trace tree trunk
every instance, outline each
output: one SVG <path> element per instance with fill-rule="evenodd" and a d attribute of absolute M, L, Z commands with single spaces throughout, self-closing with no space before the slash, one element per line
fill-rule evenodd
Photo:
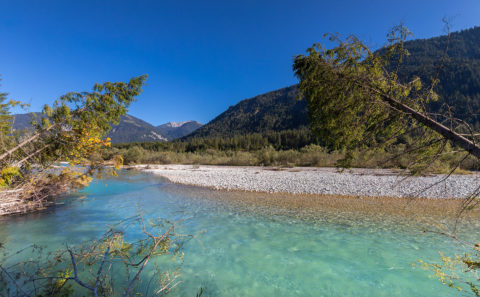
<path fill-rule="evenodd" d="M 435 131 L 444 137 L 465 150 L 480 160 L 480 147 L 470 140 L 458 133 L 440 123 L 421 113 L 402 103 L 388 95 L 384 94 L 378 90 L 370 86 L 370 89 L 381 96 L 382 100 L 392 107 L 401 111 L 409 114 L 416 120 L 431 129 Z"/>
<path fill-rule="evenodd" d="M 55 125 L 52 125 L 48 128 L 42 131 L 38 132 L 29 138 L 25 140 L 16 146 L 11 149 L 0 155 L 0 161 L 2 160 L 13 153 L 17 150 L 30 143 L 40 137 L 41 134 L 48 131 L 57 125 L 58 124 L 53 124 Z"/>

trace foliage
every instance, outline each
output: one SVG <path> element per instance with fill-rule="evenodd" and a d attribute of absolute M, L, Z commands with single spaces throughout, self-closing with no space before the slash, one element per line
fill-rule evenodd
<path fill-rule="evenodd" d="M 445 256 L 440 252 L 441 264 L 434 264 L 425 262 L 421 260 L 418 261 L 421 267 L 426 270 L 433 271 L 433 276 L 439 279 L 443 284 L 456 289 L 459 291 L 465 291 L 469 290 L 474 296 L 479 297 L 480 295 L 479 283 L 480 257 L 478 246 L 476 244 L 472 254 L 466 253 L 462 255 L 456 255 L 452 257 Z"/>
<path fill-rule="evenodd" d="M 141 92 L 141 88 L 146 77 L 143 76 L 131 79 L 129 83 L 112 83 L 96 84 L 93 89 L 93 92 L 75 93 L 68 93 L 55 102 L 53 106 L 45 106 L 43 113 L 47 116 L 41 120 L 41 124 L 37 124 L 37 131 L 40 133 L 49 129 L 48 140 L 54 146 L 54 150 L 49 150 L 46 154 L 51 158 L 53 152 L 56 158 L 66 158 L 79 164 L 87 164 L 90 155 L 101 147 L 109 145 L 110 139 L 104 138 L 110 129 L 112 124 L 118 124 L 121 115 L 125 114 L 129 106 Z M 76 107 L 74 110 L 69 109 L 72 105 Z"/>
<path fill-rule="evenodd" d="M 141 159 L 143 150 L 139 147 L 137 146 L 133 146 L 131 147 L 130 147 L 124 156 L 124 161 L 128 164 L 135 163 L 139 161 Z"/>
<path fill-rule="evenodd" d="M 310 166 L 333 167 L 337 165 L 339 160 L 345 158 L 345 151 L 330 151 L 319 144 L 309 144 L 297 149 L 282 149 L 281 145 L 276 147 L 269 143 L 267 138 L 257 138 L 267 145 L 257 146 L 249 142 L 249 134 L 244 137 L 236 137 L 239 145 L 236 149 L 232 144 L 231 138 L 224 138 L 222 142 L 216 142 L 208 138 L 196 138 L 195 151 L 188 150 L 193 147 L 189 141 L 179 142 L 168 142 L 117 144 L 103 151 L 103 159 L 110 160 L 114 156 L 125 156 L 134 148 L 141 151 L 136 154 L 137 158 L 126 160 L 125 164 L 193 164 L 216 165 L 245 166 Z M 368 168 L 395 168 L 404 169 L 411 166 L 412 157 L 404 153 L 406 149 L 412 146 L 411 139 L 405 138 L 403 143 L 397 144 L 385 150 L 357 149 L 351 152 L 353 157 L 351 163 L 353 167 Z M 430 164 L 429 168 L 424 172 L 433 173 L 449 173 L 462 161 L 463 156 L 454 153 L 453 148 L 446 146 L 444 154 Z M 472 157 L 467 157 L 455 172 L 459 173 L 479 169 L 479 161 Z"/>
<path fill-rule="evenodd" d="M 209 137 L 232 137 L 236 135 L 255 134 L 262 134 L 270 132 L 279 132 L 285 130 L 295 130 L 308 127 L 308 122 L 306 116 L 306 103 L 296 99 L 297 90 L 297 86 L 289 87 L 274 91 L 241 101 L 221 114 L 207 124 L 185 137 L 187 139 Z"/>
<path fill-rule="evenodd" d="M 416 76 L 420 77 L 422 81 L 429 83 L 434 79 L 439 80 L 434 89 L 439 96 L 439 100 L 431 103 L 426 106 L 429 112 L 436 114 L 442 114 L 448 111 L 453 117 L 461 119 L 467 122 L 477 129 L 480 127 L 480 116 L 477 112 L 480 108 L 480 46 L 480 27 L 473 28 L 426 40 L 419 39 L 406 42 L 404 47 L 411 53 L 403 59 L 398 71 L 399 78 L 403 81 L 407 81 Z M 447 56 L 444 53 L 448 46 Z"/>
<path fill-rule="evenodd" d="M 344 41 L 331 34 L 329 40 L 337 42 L 337 46 L 331 49 L 327 49 L 320 44 L 316 44 L 307 50 L 308 55 L 299 55 L 295 57 L 293 69 L 300 81 L 299 88 L 299 96 L 303 96 L 307 102 L 310 122 L 313 130 L 325 143 L 328 148 L 336 150 L 341 149 L 347 149 L 347 154 L 342 165 L 349 166 L 351 161 L 351 152 L 357 148 L 367 147 L 381 149 L 389 146 L 396 142 L 399 136 L 406 133 L 407 129 L 421 131 L 417 142 L 430 143 L 436 141 L 435 135 L 428 129 L 419 130 L 418 123 L 407 114 L 401 112 L 385 103 L 383 98 L 387 96 L 395 99 L 402 104 L 422 113 L 425 104 L 437 98 L 435 92 L 421 93 L 422 84 L 419 78 L 415 77 L 407 83 L 401 83 L 396 72 L 389 72 L 387 66 L 391 64 L 393 60 L 400 64 L 404 56 L 409 54 L 404 47 L 404 42 L 411 33 L 402 26 L 395 28 L 389 36 L 389 42 L 382 55 L 373 52 L 354 36 L 350 36 Z M 431 150 L 423 150 L 422 153 L 431 153 Z"/>
<path fill-rule="evenodd" d="M 11 116 L 0 116 L 0 126 L 6 128 L 0 131 L 2 138 L 7 140 L 0 149 L 0 165 L 2 169 L 2 176 L 5 185 L 12 186 L 28 187 L 32 185 L 51 186 L 53 181 L 68 183 L 74 188 L 87 185 L 92 176 L 101 174 L 104 169 L 103 159 L 98 157 L 102 148 L 110 147 L 111 141 L 107 136 L 112 124 L 118 124 L 120 117 L 126 113 L 129 106 L 141 92 L 146 75 L 133 78 L 127 83 L 122 82 L 95 84 L 91 92 L 72 92 L 62 96 L 51 105 L 45 105 L 41 117 L 34 118 L 31 124 L 35 129 L 28 134 L 17 136 L 11 131 Z M 52 166 L 60 161 L 66 161 L 72 166 L 68 169 L 52 171 Z M 8 108 L 13 106 L 16 102 L 11 101 L 5 105 L 0 105 L 1 113 L 8 114 Z M 115 162 L 116 168 L 121 158 L 116 158 Z M 53 172 L 57 172 L 58 179 L 54 176 Z M 51 193 L 51 191 L 35 191 L 40 192 Z M 18 173 L 12 180 L 14 172 Z"/>
<path fill-rule="evenodd" d="M 311 133 L 309 129 L 305 128 L 294 130 L 270 131 L 262 133 L 256 133 L 238 134 L 231 136 L 192 137 L 187 139 L 183 139 L 170 142 L 151 142 L 131 143 L 115 144 L 114 147 L 121 149 L 128 149 L 134 146 L 140 146 L 145 149 L 151 151 L 197 152 L 202 152 L 210 149 L 224 151 L 230 150 L 235 151 L 256 151 L 271 146 L 277 150 L 300 149 L 305 146 L 312 144 L 321 144 L 320 140 Z"/>
<path fill-rule="evenodd" d="M 403 63 L 411 54 L 406 48 L 405 41 L 411 33 L 402 25 L 394 27 L 388 37 L 388 43 L 381 51 L 373 52 L 353 35 L 344 41 L 331 34 L 329 40 L 338 42 L 336 46 L 328 50 L 318 43 L 307 50 L 307 55 L 299 55 L 295 57 L 293 69 L 300 82 L 299 86 L 300 94 L 306 99 L 309 112 L 309 118 L 314 132 L 322 138 L 329 149 L 345 149 L 347 153 L 340 166 L 351 166 L 355 150 L 366 147 L 372 150 L 392 150 L 395 146 L 399 148 L 405 138 L 412 144 L 405 147 L 396 157 L 408 155 L 412 160 L 408 167 L 414 173 L 423 171 L 442 158 L 445 153 L 449 151 L 461 157 L 454 169 L 470 156 L 480 159 L 480 148 L 476 145 L 478 136 L 471 125 L 461 118 L 457 118 L 448 107 L 444 113 L 430 113 L 427 106 L 438 101 L 439 96 L 433 91 L 439 84 L 443 59 L 439 61 L 435 71 L 424 72 L 427 76 L 430 86 L 424 86 L 421 78 L 410 73 L 406 75 Z M 452 258 L 442 256 L 442 264 L 428 264 L 422 263 L 425 268 L 430 268 L 443 283 L 461 290 L 466 288 L 456 283 L 463 282 L 475 296 L 479 296 L 477 269 L 480 268 L 479 262 L 478 245 L 471 245 L 475 252 Z M 475 208 L 479 202 L 478 197 L 479 191 L 466 198 L 460 213 Z M 448 41 L 443 56 L 445 58 Z"/>
<path fill-rule="evenodd" d="M 8 100 L 8 94 L 6 93 L 0 92 L 0 148 L 4 148 L 8 147 L 12 145 L 12 137 L 10 137 L 12 125 L 12 121 L 13 117 L 10 114 L 10 108 L 13 107 L 18 106 L 24 109 L 27 105 L 14 100 Z"/>
<path fill-rule="evenodd" d="M 5 187 L 9 186 L 14 182 L 16 178 L 21 178 L 22 176 L 19 170 L 19 168 L 15 167 L 4 167 L 0 172 L 0 187 Z"/>
<path fill-rule="evenodd" d="M 7 97 L 7 93 L 0 93 L 0 144 L 5 147 L 5 136 L 10 132 L 11 128 L 11 121 L 12 117 L 11 117 L 9 109 L 10 105 L 7 101 L 6 103 Z"/>
<path fill-rule="evenodd" d="M 105 296 L 130 296 L 140 294 L 145 296 L 156 295 L 164 295 L 177 285 L 183 259 L 182 248 L 184 243 L 190 236 L 175 234 L 176 223 L 158 219 L 145 221 L 141 215 L 121 221 L 109 229 L 101 239 L 83 243 L 73 247 L 67 245 L 65 249 L 60 249 L 50 253 L 47 248 L 35 245 L 21 251 L 10 254 L 3 254 L 0 258 L 0 295 L 5 296 L 61 296 L 82 295 Z M 163 270 L 156 266 L 147 272 L 145 268 L 148 262 L 163 264 Z M 25 261 L 15 264 L 15 258 L 26 253 L 32 254 Z M 147 287 L 141 284 L 141 276 L 148 273 L 150 276 Z M 144 236 L 131 236 L 139 232 Z"/>

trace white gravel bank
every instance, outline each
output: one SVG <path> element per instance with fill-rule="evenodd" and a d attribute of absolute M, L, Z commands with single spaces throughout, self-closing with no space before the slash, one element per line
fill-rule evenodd
<path fill-rule="evenodd" d="M 339 172 L 334 168 L 285 168 L 279 169 L 259 167 L 200 166 L 184 165 L 140 165 L 136 168 L 162 176 L 175 183 L 207 187 L 218 189 L 255 191 L 272 193 L 277 192 L 312 194 L 324 194 L 374 196 L 407 197 L 450 198 L 465 198 L 480 186 L 480 175 L 453 175 L 443 182 L 445 175 L 439 175 L 420 177 L 408 177 L 402 176 L 389 170 L 367 169 L 357 169 Z"/>

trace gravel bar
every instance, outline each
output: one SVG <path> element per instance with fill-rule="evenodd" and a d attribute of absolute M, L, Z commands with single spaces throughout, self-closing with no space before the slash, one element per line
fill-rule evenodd
<path fill-rule="evenodd" d="M 480 185 L 480 175 L 476 174 L 447 176 L 443 175 L 417 176 L 406 176 L 401 173 L 383 169 L 351 169 L 341 172 L 335 168 L 323 168 L 301 167 L 290 168 L 250 167 L 182 165 L 139 165 L 134 168 L 162 176 L 174 183 L 206 187 L 225 190 L 241 190 L 259 192 L 276 193 L 280 192 L 298 194 L 327 194 L 353 196 L 421 197 L 430 198 L 465 198 L 472 194 Z"/>

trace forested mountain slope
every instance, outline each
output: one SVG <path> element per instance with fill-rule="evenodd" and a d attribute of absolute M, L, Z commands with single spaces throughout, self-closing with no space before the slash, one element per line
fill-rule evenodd
<path fill-rule="evenodd" d="M 480 27 L 476 27 L 471 29 L 451 33 L 448 48 L 446 59 L 442 60 L 447 44 L 447 35 L 429 39 L 420 39 L 407 42 L 406 47 L 410 53 L 401 65 L 399 73 L 402 78 L 410 78 L 414 76 L 419 76 L 426 85 L 430 85 L 433 78 L 438 74 L 439 84 L 435 89 L 440 97 L 438 101 L 429 104 L 430 111 L 435 112 L 443 110 L 449 106 L 454 116 L 467 121 L 479 128 L 480 118 Z"/>
<path fill-rule="evenodd" d="M 228 137 L 256 133 L 264 134 L 274 132 L 304 130 L 308 128 L 308 121 L 305 101 L 297 100 L 297 86 L 295 85 L 243 100 L 231 107 L 204 126 L 194 121 L 189 121 L 178 125 L 169 123 L 156 127 L 130 115 L 122 117 L 119 125 L 114 127 L 109 135 L 114 143 L 127 142 L 162 141 L 175 139 L 184 136 L 183 140 L 201 137 Z M 439 83 L 435 89 L 440 96 L 438 102 L 431 102 L 428 107 L 429 111 L 436 112 L 449 108 L 455 116 L 473 124 L 476 128 L 480 130 L 480 26 L 470 29 L 451 33 L 449 42 L 447 59 L 442 60 L 447 44 L 447 36 L 408 41 L 405 45 L 410 54 L 404 61 L 399 69 L 400 78 L 406 79 L 416 76 L 420 76 L 425 85 L 429 85 L 432 79 L 438 73 Z M 28 114 L 15 115 L 15 129 L 24 129 L 28 127 L 32 116 Z"/>
<path fill-rule="evenodd" d="M 242 134 L 257 133 L 262 133 L 270 131 L 277 131 L 297 129 L 306 127 L 308 123 L 307 119 L 306 102 L 297 99 L 297 86 L 292 86 L 284 88 L 241 101 L 237 104 L 231 107 L 204 126 L 186 137 L 187 139 L 195 137 L 203 137 L 230 136 Z"/>
<path fill-rule="evenodd" d="M 430 103 L 428 111 L 437 112 L 449 106 L 456 117 L 466 120 L 480 128 L 480 27 L 451 33 L 448 50 L 448 57 L 441 63 L 447 44 L 447 36 L 408 41 L 405 45 L 410 53 L 400 68 L 399 75 L 404 79 L 420 76 L 425 85 L 429 85 L 438 72 L 439 83 L 435 90 L 441 95 L 438 101 Z M 183 139 L 190 139 L 196 137 L 227 137 L 252 133 L 266 133 L 271 131 L 294 130 L 308 126 L 306 102 L 297 100 L 297 86 L 295 85 L 248 99 L 239 102 L 193 133 Z"/>
<path fill-rule="evenodd" d="M 125 115 L 121 117 L 119 125 L 112 127 L 112 129 L 108 135 L 111 139 L 113 143 L 144 142 L 151 141 L 167 141 L 167 138 L 159 133 L 157 131 L 156 127 L 140 119 L 130 115 Z"/>

